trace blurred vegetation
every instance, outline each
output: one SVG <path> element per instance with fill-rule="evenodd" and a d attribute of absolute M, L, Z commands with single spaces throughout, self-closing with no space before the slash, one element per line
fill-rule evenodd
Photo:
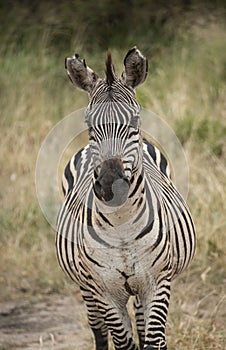
<path fill-rule="evenodd" d="M 179 33 L 186 31 L 201 17 L 210 22 L 214 19 L 224 21 L 226 5 L 224 0 L 213 1 L 191 0 L 175 0 L 171 1 L 163 0 L 158 2 L 145 0 L 127 0 L 123 1 L 99 0 L 95 1 L 69 0 L 60 3 L 53 1 L 23 0 L 7 1 L 3 0 L 0 5 L 1 15 L 1 24 L 2 50 L 14 52 L 22 49 L 30 51 L 31 46 L 35 51 L 40 45 L 45 49 L 58 55 L 71 49 L 75 49 L 79 43 L 83 50 L 96 53 L 100 50 L 111 48 L 123 49 L 138 43 L 140 48 L 148 50 L 153 48 L 161 50 L 163 46 L 170 46 Z M 33 45 L 35 39 L 36 45 Z"/>
<path fill-rule="evenodd" d="M 38 206 L 35 190 L 35 166 L 37 155 L 43 139 L 57 122 L 73 111 L 87 105 L 87 95 L 73 88 L 66 75 L 64 67 L 64 57 L 72 54 L 76 49 L 99 74 L 103 75 L 106 49 L 111 48 L 116 67 L 121 72 L 123 56 L 131 46 L 137 45 L 149 59 L 149 75 L 147 81 L 137 91 L 138 102 L 144 107 L 152 110 L 167 121 L 177 134 L 183 145 L 190 168 L 190 189 L 188 201 L 197 227 L 198 243 L 196 257 L 190 268 L 175 282 L 168 328 L 171 349 L 210 349 L 223 350 L 226 342 L 224 328 L 226 314 L 225 305 L 225 263 L 226 159 L 226 1 L 147 1 L 143 0 L 111 1 L 67 1 L 63 2 L 22 0 L 24 1 L 1 1 L 0 12 L 1 39 L 0 44 L 0 120 L 1 132 L 0 173 L 1 177 L 0 196 L 1 205 L 0 214 L 0 298 L 4 300 L 27 297 L 35 298 L 51 293 L 69 293 L 75 288 L 59 269 L 55 255 L 53 231 L 45 220 Z"/>

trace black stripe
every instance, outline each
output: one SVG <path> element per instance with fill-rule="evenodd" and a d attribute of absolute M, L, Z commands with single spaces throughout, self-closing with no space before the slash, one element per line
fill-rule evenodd
<path fill-rule="evenodd" d="M 86 246 L 84 244 L 83 251 L 85 254 L 86 258 L 94 264 L 100 267 L 105 267 L 101 265 L 88 254 L 86 250 Z"/>
<path fill-rule="evenodd" d="M 84 164 L 83 174 L 86 174 L 91 162 L 92 162 L 92 160 L 90 148 L 88 148 L 86 149 L 85 160 L 86 160 Z"/>
<path fill-rule="evenodd" d="M 186 239 L 184 233 L 183 226 L 181 220 L 182 219 L 178 217 L 178 223 L 180 228 L 180 232 L 182 239 L 184 247 L 184 256 L 183 267 L 181 268 L 184 268 L 185 262 L 186 264 L 188 250 L 187 248 L 187 244 Z"/>
<path fill-rule="evenodd" d="M 109 244 L 98 236 L 96 232 L 93 227 L 92 218 L 92 213 L 93 197 L 93 193 L 91 192 L 88 198 L 87 209 L 87 228 L 89 233 L 92 238 L 93 239 L 101 244 L 106 247 L 109 247 Z"/>
<path fill-rule="evenodd" d="M 80 164 L 81 162 L 81 156 L 83 149 L 83 148 L 79 150 L 74 156 L 73 163 L 74 163 L 74 167 L 76 170 L 79 178 L 81 166 Z"/>
<path fill-rule="evenodd" d="M 74 177 L 72 175 L 70 168 L 70 162 L 69 162 L 66 167 L 64 171 L 64 175 L 67 181 L 68 185 L 68 192 L 72 189 L 74 182 Z M 63 186 L 63 185 L 62 183 L 63 192 L 64 190 L 64 196 L 66 192 Z"/>
<path fill-rule="evenodd" d="M 160 168 L 162 172 L 166 175 L 168 175 L 166 173 L 167 161 L 165 157 L 161 154 Z"/>
<path fill-rule="evenodd" d="M 134 130 L 136 131 L 132 131 L 129 135 L 129 138 L 135 136 L 139 135 L 140 130 L 139 132 L 139 130 Z"/>
<path fill-rule="evenodd" d="M 109 226 L 114 227 L 110 222 L 103 214 L 102 212 L 98 212 L 98 213 L 100 216 Z"/>
<path fill-rule="evenodd" d="M 139 220 L 143 215 L 146 209 L 146 201 L 145 201 L 141 211 L 140 211 L 138 215 L 133 222 L 134 223 L 136 223 L 138 220 L 139 222 Z"/>
<path fill-rule="evenodd" d="M 154 161 L 155 163 L 156 161 L 156 154 L 155 147 L 147 141 L 145 139 L 144 141 L 147 146 L 147 148 L 148 152 Z"/>
<path fill-rule="evenodd" d="M 192 232 L 191 232 L 189 224 L 184 212 L 182 212 L 182 214 L 184 221 L 186 225 L 189 240 L 190 246 L 189 259 L 190 261 L 192 257 L 191 255 L 193 248 Z M 189 217 L 191 223 L 192 221 L 190 217 L 188 211 L 187 213 Z"/>
<path fill-rule="evenodd" d="M 149 210 L 149 214 L 148 223 L 144 229 L 141 232 L 138 236 L 136 236 L 135 240 L 141 239 L 142 238 L 151 231 L 154 223 L 154 214 L 152 202 L 152 199 L 149 191 L 147 189 L 146 194 L 146 203 L 148 203 L 148 208 L 145 204 L 145 209 Z"/>
<path fill-rule="evenodd" d="M 134 195 L 137 191 L 139 187 L 142 182 L 143 178 L 143 171 L 142 174 L 140 174 L 137 180 L 136 185 L 133 191 L 129 196 L 128 198 L 130 198 L 134 196 Z"/>

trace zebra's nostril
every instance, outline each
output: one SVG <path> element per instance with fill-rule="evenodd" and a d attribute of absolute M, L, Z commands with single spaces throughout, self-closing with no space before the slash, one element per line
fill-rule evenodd
<path fill-rule="evenodd" d="M 98 199 L 103 200 L 110 206 L 119 206 L 123 204 L 126 200 L 128 196 L 130 185 L 130 183 L 126 176 L 116 179 L 111 179 L 111 181 L 106 181 L 105 177 L 100 179 L 101 180 L 96 180 L 95 184 L 94 185 L 94 192 Z"/>

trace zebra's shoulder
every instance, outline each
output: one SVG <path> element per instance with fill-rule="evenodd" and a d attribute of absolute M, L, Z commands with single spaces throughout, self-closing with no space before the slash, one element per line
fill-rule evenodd
<path fill-rule="evenodd" d="M 159 170 L 165 175 L 169 178 L 171 178 L 170 164 L 169 163 L 167 159 L 159 149 L 154 145 L 147 141 L 148 140 L 143 139 L 144 160 L 145 161 L 144 166 L 149 163 L 151 162 L 155 164 L 158 169 Z"/>
<path fill-rule="evenodd" d="M 73 189 L 75 185 L 79 186 L 80 181 L 84 181 L 86 177 L 90 177 L 92 173 L 92 162 L 90 148 L 88 144 L 86 147 L 82 148 L 76 153 L 75 153 L 65 167 L 62 179 L 62 188 L 64 196 L 65 198 L 69 192 Z"/>

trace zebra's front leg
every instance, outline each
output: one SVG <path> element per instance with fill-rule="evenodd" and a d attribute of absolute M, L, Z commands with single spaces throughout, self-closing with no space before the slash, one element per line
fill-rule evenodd
<path fill-rule="evenodd" d="M 137 332 L 139 340 L 139 349 L 142 350 L 143 350 L 144 345 L 145 341 L 145 330 L 144 311 L 142 303 L 141 305 L 140 299 L 138 295 L 136 295 L 134 302 L 134 308 L 136 323 Z"/>
<path fill-rule="evenodd" d="M 127 310 L 126 305 L 128 298 L 123 303 L 120 299 L 120 303 L 112 301 L 101 300 L 98 305 L 101 311 L 104 316 L 105 322 L 111 335 L 113 342 L 115 350 L 138 350 L 138 348 L 134 341 L 133 336 L 131 322 Z"/>
<path fill-rule="evenodd" d="M 94 336 L 95 344 L 95 350 L 108 350 L 108 330 L 106 325 L 104 321 L 104 319 L 97 306 L 95 300 L 91 291 L 87 289 L 80 287 L 81 290 L 83 298 L 84 299 L 87 311 L 88 319 L 89 324 Z"/>
<path fill-rule="evenodd" d="M 166 278 L 160 275 L 156 284 L 154 284 L 154 287 L 142 301 L 144 307 L 145 327 L 145 339 L 144 350 L 167 350 L 167 346 L 165 338 L 165 327 L 167 318 L 170 296 L 170 278 Z"/>

